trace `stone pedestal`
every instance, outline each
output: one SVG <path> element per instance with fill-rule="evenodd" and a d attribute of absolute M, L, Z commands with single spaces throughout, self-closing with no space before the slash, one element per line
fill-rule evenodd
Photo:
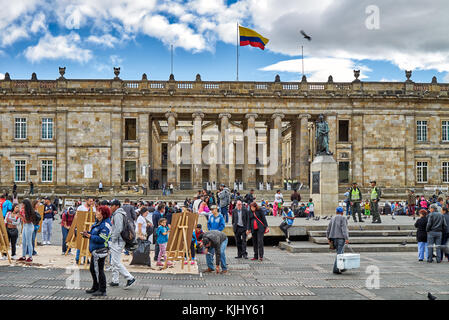
<path fill-rule="evenodd" d="M 338 206 L 338 166 L 332 155 L 320 155 L 315 158 L 311 166 L 311 180 L 310 196 L 313 200 L 314 206 L 314 214 L 317 216 L 328 216 L 334 214 L 337 206 Z"/>

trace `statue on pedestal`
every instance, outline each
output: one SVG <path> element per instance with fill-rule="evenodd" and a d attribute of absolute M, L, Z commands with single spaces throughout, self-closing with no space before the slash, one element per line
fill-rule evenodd
<path fill-rule="evenodd" d="M 329 151 L 329 138 L 328 136 L 329 132 L 329 128 L 328 124 L 324 119 L 324 115 L 320 114 L 318 119 L 316 123 L 316 156 L 323 155 L 332 155 L 333 153 Z"/>

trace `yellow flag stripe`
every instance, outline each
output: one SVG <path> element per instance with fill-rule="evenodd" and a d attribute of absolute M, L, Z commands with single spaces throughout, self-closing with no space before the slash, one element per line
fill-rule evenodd
<path fill-rule="evenodd" d="M 251 29 L 240 26 L 239 27 L 239 32 L 240 36 L 247 37 L 255 37 L 260 38 L 265 45 L 269 42 L 269 39 L 265 38 L 255 31 Z"/>

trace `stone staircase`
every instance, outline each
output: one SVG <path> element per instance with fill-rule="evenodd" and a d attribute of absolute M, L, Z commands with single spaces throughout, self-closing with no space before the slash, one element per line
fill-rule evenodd
<path fill-rule="evenodd" d="M 413 225 L 384 225 L 380 224 L 358 225 L 349 225 L 349 235 L 350 247 L 356 252 L 410 252 L 417 251 L 416 230 Z M 309 241 L 298 241 L 289 243 L 283 242 L 279 243 L 280 248 L 292 252 L 299 253 L 322 252 L 330 252 L 328 241 L 326 237 L 326 226 L 322 226 L 307 231 Z"/>

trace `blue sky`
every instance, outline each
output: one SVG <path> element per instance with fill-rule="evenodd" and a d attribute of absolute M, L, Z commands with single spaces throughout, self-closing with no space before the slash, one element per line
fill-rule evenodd
<path fill-rule="evenodd" d="M 249 47 L 239 47 L 239 81 L 273 81 L 276 74 L 280 75 L 282 81 L 299 81 L 301 77 L 301 44 L 304 48 L 305 73 L 310 81 L 327 81 L 328 75 L 332 75 L 335 81 L 352 81 L 352 69 L 361 69 L 361 81 L 405 81 L 405 69 L 413 70 L 412 81 L 429 83 L 433 75 L 437 76 L 439 82 L 449 82 L 449 48 L 446 33 L 449 26 L 445 14 L 449 7 L 444 1 L 434 0 L 432 7 L 415 0 L 394 2 L 379 0 L 373 9 L 370 1 L 342 0 L 323 0 L 319 4 L 311 0 L 288 1 L 284 0 L 165 0 L 103 0 L 93 1 L 85 0 L 71 1 L 18 0 L 3 4 L 4 11 L 0 12 L 0 78 L 8 71 L 12 79 L 29 79 L 34 71 L 40 79 L 55 79 L 59 77 L 58 66 L 67 66 L 65 78 L 81 79 L 88 78 L 108 79 L 114 77 L 113 66 L 121 67 L 121 78 L 127 80 L 139 80 L 144 72 L 153 80 L 167 80 L 170 73 L 170 44 L 174 45 L 174 72 L 176 80 L 193 80 L 198 72 L 205 81 L 234 81 L 236 77 L 236 23 L 252 28 L 270 40 L 265 50 Z M 313 37 L 311 43 L 302 38 L 299 33 L 302 28 Z"/>

